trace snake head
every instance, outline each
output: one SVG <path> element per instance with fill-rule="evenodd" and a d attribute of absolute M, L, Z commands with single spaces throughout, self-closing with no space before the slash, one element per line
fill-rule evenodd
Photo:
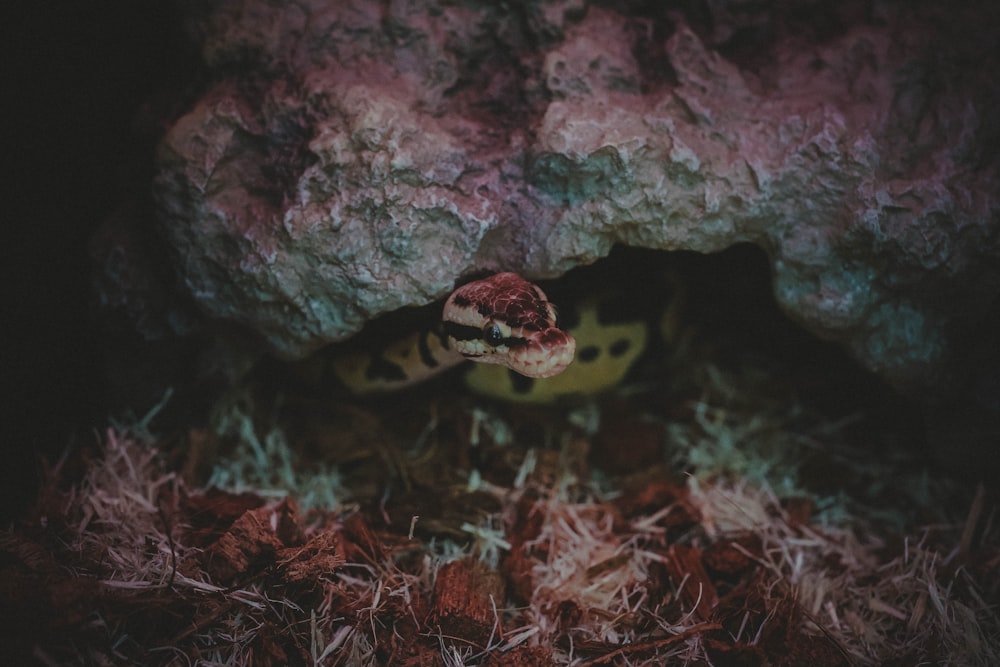
<path fill-rule="evenodd" d="M 576 345 L 574 338 L 556 326 L 557 310 L 540 288 L 513 273 L 500 273 L 485 279 L 469 283 L 457 289 L 444 304 L 443 323 L 450 347 L 468 359 L 483 363 L 501 364 L 518 373 L 532 378 L 544 378 L 559 374 L 573 361 Z"/>

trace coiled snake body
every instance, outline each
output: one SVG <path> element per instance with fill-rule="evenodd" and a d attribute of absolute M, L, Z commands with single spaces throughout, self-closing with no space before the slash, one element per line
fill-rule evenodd
<path fill-rule="evenodd" d="M 595 394 L 619 384 L 639 357 L 648 351 L 659 332 L 668 333 L 676 327 L 677 299 L 664 302 L 653 296 L 652 284 L 644 278 L 617 276 L 626 284 L 610 289 L 606 277 L 569 282 L 576 287 L 575 299 L 568 296 L 572 291 L 561 290 L 559 324 L 556 307 L 541 288 L 512 273 L 501 273 L 458 287 L 445 302 L 437 325 L 418 328 L 374 345 L 333 346 L 321 363 L 324 384 L 334 384 L 360 395 L 393 391 L 420 383 L 467 360 L 477 361 L 464 374 L 465 385 L 478 394 L 518 402 L 548 402 L 572 394 Z"/>

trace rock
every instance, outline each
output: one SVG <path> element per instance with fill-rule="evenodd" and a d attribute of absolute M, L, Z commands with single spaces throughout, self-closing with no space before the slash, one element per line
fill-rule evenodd
<path fill-rule="evenodd" d="M 513 270 L 532 278 L 551 277 L 604 256 L 615 243 L 713 253 L 739 242 L 752 242 L 769 253 L 777 301 L 801 326 L 844 345 L 862 364 L 912 395 L 935 399 L 964 383 L 963 358 L 998 360 L 978 328 L 1000 296 L 1000 143 L 997 32 L 1000 8 L 985 0 L 947 8 L 861 1 L 831 5 L 800 0 L 789 13 L 767 3 L 709 3 L 685 13 L 644 5 L 599 6 L 581 1 L 464 6 L 417 0 L 391 3 L 245 0 L 193 5 L 189 14 L 210 81 L 188 111 L 171 124 L 157 154 L 155 232 L 166 241 L 177 282 L 208 322 L 225 322 L 250 332 L 281 357 L 296 358 L 357 332 L 367 320 L 406 305 L 424 304 L 447 295 L 457 280 L 480 271 Z"/>

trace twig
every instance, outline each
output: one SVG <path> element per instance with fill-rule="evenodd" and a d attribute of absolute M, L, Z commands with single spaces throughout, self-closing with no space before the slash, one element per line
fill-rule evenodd
<path fill-rule="evenodd" d="M 695 635 L 710 631 L 723 629 L 720 623 L 713 622 L 705 622 L 692 627 L 684 631 L 672 636 L 644 642 L 627 645 L 603 655 L 581 663 L 576 667 L 590 667 L 609 663 L 615 658 L 633 653 L 638 653 L 658 649 L 684 641 Z"/>
<path fill-rule="evenodd" d="M 175 544 L 172 535 L 172 529 L 161 504 L 157 502 L 157 512 L 164 527 L 164 533 L 167 540 L 170 551 L 171 563 L 171 570 L 167 585 L 167 589 L 172 589 L 175 579 L 177 571 L 177 557 Z"/>

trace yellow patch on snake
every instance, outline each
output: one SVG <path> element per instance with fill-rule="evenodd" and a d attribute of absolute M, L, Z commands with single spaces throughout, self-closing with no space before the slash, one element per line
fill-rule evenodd
<path fill-rule="evenodd" d="M 577 359 L 560 374 L 553 377 L 536 379 L 529 383 L 514 379 L 505 367 L 477 364 L 469 368 L 464 379 L 468 387 L 478 394 L 513 402 L 547 403 L 568 395 L 579 394 L 585 395 L 596 394 L 609 390 L 622 381 L 634 363 L 647 347 L 650 333 L 648 323 L 641 321 L 605 324 L 598 322 L 596 303 L 589 301 L 580 305 L 580 323 L 567 331 L 576 339 Z"/>

